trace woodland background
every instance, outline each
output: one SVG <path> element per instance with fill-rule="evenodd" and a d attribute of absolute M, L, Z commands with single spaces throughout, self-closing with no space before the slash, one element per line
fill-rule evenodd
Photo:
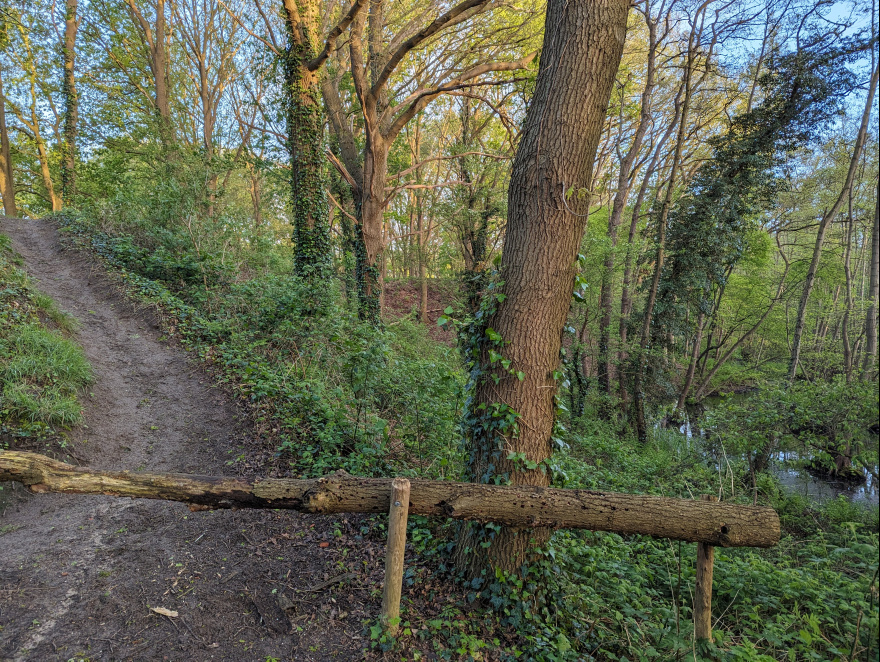
<path fill-rule="evenodd" d="M 264 439 L 266 470 L 279 475 L 320 475 L 340 468 L 361 475 L 413 475 L 478 480 L 479 429 L 487 420 L 472 406 L 480 378 L 503 365 L 513 383 L 527 381 L 484 325 L 505 285 L 500 259 L 509 213 L 509 184 L 544 45 L 546 8 L 542 2 L 299 2 L 180 0 L 6 0 L 0 7 L 0 191 L 7 216 L 51 217 L 120 273 L 134 294 L 163 307 L 177 334 L 247 401 Z M 876 6 L 785 0 L 647 0 L 634 3 L 588 186 L 565 182 L 567 209 L 585 222 L 555 382 L 559 387 L 547 453 L 513 445 L 500 460 L 506 479 L 541 475 L 538 483 L 691 497 L 702 490 L 778 508 L 786 537 L 774 551 L 734 550 L 717 557 L 718 635 L 705 654 L 723 659 L 877 659 L 877 447 L 878 163 Z M 663 659 L 690 654 L 687 552 L 658 540 L 559 531 L 528 571 L 470 577 L 462 604 L 483 604 L 480 619 L 437 621 L 438 645 L 462 655 L 524 651 L 540 659 Z M 86 378 L 11 371 L 18 357 L 41 352 L 17 306 L 13 262 L 3 262 L 2 417 L 6 445 L 52 438 L 52 430 L 78 422 L 77 396 Z M 793 493 L 780 484 L 780 467 L 864 487 L 826 502 Z M 443 569 L 454 562 L 456 534 L 443 525 L 419 523 L 421 552 Z M 515 630 L 517 643 L 499 643 L 495 632 Z M 402 645 L 376 633 L 377 648 Z"/>

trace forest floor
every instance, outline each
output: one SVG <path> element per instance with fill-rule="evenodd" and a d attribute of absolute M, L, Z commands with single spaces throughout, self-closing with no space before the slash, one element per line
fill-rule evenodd
<path fill-rule="evenodd" d="M 0 660 L 340 660 L 363 659 L 368 642 L 363 624 L 377 617 L 384 545 L 359 535 L 361 520 L 317 517 L 277 511 L 211 511 L 192 513 L 183 504 L 91 496 L 35 495 L 7 483 L 0 492 Z M 90 360 L 96 380 L 83 396 L 84 424 L 67 432 L 67 447 L 54 446 L 58 458 L 99 469 L 215 474 L 250 472 L 248 458 L 260 455 L 243 411 L 179 345 L 165 339 L 154 311 L 133 305 L 88 254 L 63 248 L 54 224 L 6 219 L 1 225 L 37 286 L 80 323 L 75 338 Z M 152 607 L 177 611 L 177 617 L 160 615 Z"/>

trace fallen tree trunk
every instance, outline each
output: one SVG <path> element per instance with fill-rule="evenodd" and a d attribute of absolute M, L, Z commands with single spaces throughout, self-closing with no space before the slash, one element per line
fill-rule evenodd
<path fill-rule="evenodd" d="M 520 486 L 504 486 L 412 479 L 409 513 L 497 523 L 515 527 L 579 528 L 623 534 L 640 534 L 725 547 L 768 547 L 776 544 L 780 536 L 779 518 L 772 508 L 587 490 L 575 490 Z M 156 474 L 100 471 L 75 467 L 35 453 L 0 451 L 0 481 L 17 481 L 36 493 L 54 492 L 168 500 L 189 503 L 193 509 L 253 508 L 288 509 L 314 514 L 387 512 L 392 479 L 355 477 L 342 472 L 316 479 L 246 479 L 178 474 Z"/>

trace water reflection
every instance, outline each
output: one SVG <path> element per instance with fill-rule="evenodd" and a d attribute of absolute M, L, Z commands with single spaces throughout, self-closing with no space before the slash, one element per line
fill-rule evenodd
<path fill-rule="evenodd" d="M 773 454 L 770 468 L 784 489 L 790 492 L 800 494 L 819 502 L 843 496 L 851 501 L 871 505 L 880 505 L 880 485 L 878 479 L 878 465 L 874 464 L 873 471 L 864 470 L 865 482 L 860 484 L 854 484 L 850 482 L 832 480 L 811 474 L 802 466 L 812 457 L 793 451 L 783 451 Z M 698 424 L 700 416 L 703 412 L 688 412 L 678 430 L 688 441 L 688 446 L 701 445 L 698 440 L 705 439 L 705 432 Z M 869 435 L 868 447 L 875 456 L 878 446 L 877 435 Z"/>
<path fill-rule="evenodd" d="M 878 505 L 878 495 L 877 465 L 872 472 L 865 470 L 865 483 L 857 485 L 850 483 L 825 479 L 813 475 L 799 466 L 805 458 L 796 452 L 790 451 L 776 453 L 773 457 L 772 469 L 782 486 L 791 492 L 800 494 L 816 501 L 825 501 L 843 495 L 850 501 Z"/>

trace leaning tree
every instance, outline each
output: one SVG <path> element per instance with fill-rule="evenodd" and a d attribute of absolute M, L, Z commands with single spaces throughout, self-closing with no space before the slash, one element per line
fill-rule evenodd
<path fill-rule="evenodd" d="M 536 85 L 513 166 L 508 197 L 508 220 L 500 269 L 501 287 L 489 290 L 478 317 L 483 321 L 471 326 L 471 395 L 466 414 L 469 448 L 468 477 L 472 482 L 545 486 L 551 482 L 548 462 L 552 452 L 562 332 L 569 311 L 576 271 L 576 260 L 586 221 L 593 164 L 625 38 L 629 3 L 625 0 L 549 1 L 547 10 L 544 42 Z M 549 539 L 549 529 L 523 529 L 473 524 L 463 530 L 458 549 L 459 562 L 473 578 L 493 576 L 492 569 L 515 570 L 530 560 L 530 550 Z"/>

